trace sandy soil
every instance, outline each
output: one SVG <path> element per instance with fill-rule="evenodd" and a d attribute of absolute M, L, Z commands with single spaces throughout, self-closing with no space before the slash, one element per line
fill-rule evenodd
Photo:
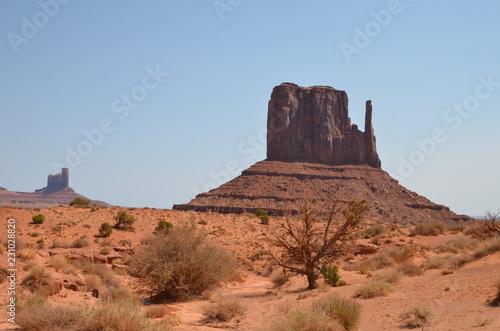
<path fill-rule="evenodd" d="M 213 241 L 233 254 L 240 264 L 238 280 L 230 282 L 217 290 L 217 294 L 237 297 L 248 308 L 245 316 L 226 323 L 216 324 L 207 324 L 203 322 L 202 308 L 210 302 L 203 298 L 167 304 L 169 313 L 164 318 L 174 319 L 180 322 L 174 330 L 214 330 L 222 328 L 238 330 L 266 330 L 275 319 L 291 309 L 306 307 L 319 298 L 331 292 L 350 298 L 361 285 L 369 282 L 373 279 L 355 272 L 341 271 L 342 278 L 347 282 L 347 286 L 335 288 L 322 287 L 312 291 L 305 291 L 306 279 L 295 275 L 282 289 L 275 289 L 270 277 L 271 259 L 265 252 L 269 246 L 269 226 L 262 225 L 257 217 L 249 214 L 242 215 L 186 212 L 170 210 L 144 209 L 127 209 L 127 213 L 131 214 L 138 219 L 135 232 L 114 231 L 110 238 L 114 247 L 128 245 L 125 241 L 130 241 L 132 249 L 140 246 L 142 239 L 151 234 L 161 218 L 176 224 L 201 221 Z M 428 270 L 422 276 L 404 277 L 391 295 L 372 299 L 354 299 L 362 305 L 362 315 L 359 330 L 402 330 L 399 313 L 417 306 L 425 306 L 435 314 L 432 323 L 426 330 L 500 330 L 500 307 L 492 307 L 487 303 L 495 294 L 495 286 L 500 280 L 500 253 L 498 252 L 468 264 L 446 276 L 437 270 Z M 29 252 L 27 260 L 17 257 L 17 289 L 22 292 L 21 280 L 26 277 L 29 264 L 47 264 L 50 248 L 54 241 L 68 244 L 85 235 L 91 246 L 79 249 L 84 254 L 98 255 L 102 238 L 98 238 L 98 226 L 106 221 L 112 223 L 119 207 L 106 207 L 92 210 L 69 207 L 57 207 L 49 209 L 35 210 L 9 208 L 0 208 L 0 219 L 14 218 L 16 222 L 17 239 L 24 243 L 23 253 Z M 423 245 L 432 246 L 446 241 L 461 234 L 448 234 L 435 237 L 418 237 L 408 238 L 406 228 L 400 236 L 388 239 L 386 243 L 380 244 L 381 251 L 397 245 Z M 97 300 L 89 292 L 64 289 L 49 298 L 52 303 L 65 305 L 94 304 Z M 16 327 L 7 322 L 4 303 L 8 300 L 6 281 L 0 284 L 0 330 L 12 329 Z M 148 290 L 141 287 L 137 280 L 123 272 L 117 272 L 125 285 L 145 297 Z M 47 220 L 41 225 L 31 224 L 31 216 L 42 212 Z M 2 248 L 0 256 L 0 268 L 7 268 L 7 253 Z M 0 238 L 5 244 L 7 235 L 5 221 L 0 229 Z M 45 248 L 36 248 L 35 243 L 41 239 L 45 240 Z M 488 325 L 477 327 L 478 319 L 489 321 Z M 58 272 L 47 266 L 49 272 L 57 277 Z"/>

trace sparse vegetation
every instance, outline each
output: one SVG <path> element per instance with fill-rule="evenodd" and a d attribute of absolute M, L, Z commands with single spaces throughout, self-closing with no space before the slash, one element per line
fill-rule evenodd
<path fill-rule="evenodd" d="M 69 205 L 70 206 L 81 208 L 91 207 L 90 206 L 90 200 L 88 200 L 81 198 L 76 198 L 70 202 Z"/>
<path fill-rule="evenodd" d="M 469 228 L 465 233 L 476 239 L 481 240 L 485 240 L 490 239 L 497 236 L 500 236 L 500 209 L 495 212 L 488 210 L 485 213 L 484 221 L 483 221 L 476 225 Z"/>
<path fill-rule="evenodd" d="M 104 301 L 93 308 L 73 307 L 57 306 L 49 304 L 43 300 L 33 300 L 30 302 L 24 302 L 20 307 L 17 316 L 16 321 L 24 330 L 31 331 L 89 331 L 102 330 L 125 331 L 163 331 L 171 330 L 171 327 L 164 323 L 158 322 L 154 322 L 147 318 L 138 305 L 132 301 L 120 302 Z"/>
<path fill-rule="evenodd" d="M 431 223 L 420 223 L 415 226 L 410 232 L 410 236 L 414 236 L 418 235 L 423 236 L 437 236 L 445 233 L 445 230 L 444 225 L 438 222 L 433 222 Z"/>
<path fill-rule="evenodd" d="M 30 274 L 23 280 L 21 284 L 29 289 L 33 293 L 40 296 L 45 296 L 52 295 L 56 293 L 60 290 L 59 286 L 52 281 L 52 277 L 46 273 L 45 267 L 38 265 L 36 265 L 30 268 Z"/>
<path fill-rule="evenodd" d="M 113 230 L 111 225 L 107 222 L 103 222 L 99 228 L 99 235 L 103 237 L 109 237 L 112 233 Z"/>
<path fill-rule="evenodd" d="M 269 225 L 269 218 L 267 214 L 267 211 L 262 209 L 256 209 L 254 214 L 261 219 L 261 224 L 268 225 Z"/>
<path fill-rule="evenodd" d="M 154 231 L 154 234 L 168 234 L 169 230 L 173 228 L 173 224 L 171 222 L 161 219 L 158 223 Z"/>
<path fill-rule="evenodd" d="M 316 280 L 323 264 L 332 262 L 348 252 L 350 235 L 358 231 L 368 208 L 365 200 L 351 200 L 345 208 L 340 207 L 340 201 L 335 201 L 328 213 L 326 221 L 322 223 L 323 212 L 326 207 L 325 203 L 317 212 L 311 209 L 307 196 L 299 219 L 292 219 L 289 215 L 278 224 L 276 230 L 272 230 L 272 242 L 279 249 L 271 254 L 277 264 L 290 272 L 306 276 L 308 281 L 308 289 L 314 289 L 317 285 Z M 344 221 L 337 221 L 339 214 L 343 215 Z"/>
<path fill-rule="evenodd" d="M 44 215 L 40 213 L 41 214 L 39 214 L 32 216 L 32 222 L 35 224 L 43 224 L 45 220 L 45 216 Z"/>
<path fill-rule="evenodd" d="M 354 297 L 359 297 L 365 299 L 373 298 L 377 297 L 386 296 L 394 291 L 394 286 L 388 283 L 380 281 L 374 281 L 364 285 L 357 290 Z"/>
<path fill-rule="evenodd" d="M 206 242 L 206 233 L 192 225 L 188 226 L 175 226 L 165 235 L 156 235 L 147 239 L 145 247 L 134 255 L 131 262 L 132 274 L 139 276 L 143 282 L 149 285 L 158 296 L 177 299 L 200 294 L 204 291 L 225 280 L 234 273 L 235 263 L 232 257 L 226 252 Z"/>
<path fill-rule="evenodd" d="M 401 318 L 405 327 L 416 328 L 420 327 L 423 331 L 425 327 L 430 325 L 433 314 L 429 309 L 425 307 L 418 306 L 410 310 L 406 311 L 400 314 L 400 318 Z"/>
<path fill-rule="evenodd" d="M 137 220 L 136 218 L 131 215 L 127 214 L 125 210 L 120 210 L 114 218 L 115 222 L 115 228 L 130 231 L 134 230 L 133 225 Z"/>
<path fill-rule="evenodd" d="M 87 241 L 86 236 L 83 236 L 78 239 L 77 239 L 72 243 L 72 247 L 75 248 L 79 248 L 88 247 L 90 244 L 88 240 Z"/>
<path fill-rule="evenodd" d="M 395 285 L 395 284 L 399 283 L 403 275 L 402 274 L 399 269 L 395 268 L 391 268 L 391 269 L 382 270 L 376 273 L 374 279 L 377 281 L 379 281 Z"/>
<path fill-rule="evenodd" d="M 313 303 L 312 307 L 308 309 L 290 310 L 282 317 L 276 320 L 270 330 L 277 331 L 300 331 L 304 330 L 311 331 L 346 331 L 356 330 L 359 323 L 361 312 L 361 306 L 352 300 L 345 299 L 336 294 L 330 294 Z"/>
<path fill-rule="evenodd" d="M 321 272 L 324 278 L 326 283 L 332 287 L 335 287 L 342 286 L 346 285 L 346 282 L 342 280 L 340 275 L 338 272 L 338 266 L 331 264 L 327 263 L 329 264 L 324 264 L 321 268 Z"/>
<path fill-rule="evenodd" d="M 203 315 L 207 322 L 226 322 L 231 320 L 232 318 L 242 316 L 246 313 L 246 308 L 236 297 L 231 297 L 217 296 L 213 302 L 203 308 Z"/>
<path fill-rule="evenodd" d="M 287 283 L 289 279 L 289 276 L 282 267 L 279 267 L 274 270 L 273 271 L 270 276 L 273 283 L 275 287 L 280 287 Z"/>

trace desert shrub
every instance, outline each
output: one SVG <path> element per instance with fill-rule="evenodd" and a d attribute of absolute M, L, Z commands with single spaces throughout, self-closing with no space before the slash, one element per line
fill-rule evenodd
<path fill-rule="evenodd" d="M 154 231 L 154 234 L 158 234 L 167 233 L 173 228 L 173 224 L 171 222 L 161 219 L 158 223 Z"/>
<path fill-rule="evenodd" d="M 345 264 L 343 267 L 343 270 L 350 271 L 355 271 L 370 270 L 374 271 L 393 266 L 394 262 L 392 258 L 385 252 L 379 252 L 369 257 L 364 258 L 361 260 L 354 263 Z"/>
<path fill-rule="evenodd" d="M 70 206 L 78 207 L 80 208 L 89 207 L 90 205 L 90 200 L 88 200 L 81 198 L 76 198 L 70 202 L 69 205 Z"/>
<path fill-rule="evenodd" d="M 132 241 L 127 239 L 122 239 L 124 240 L 120 240 L 119 243 L 118 241 L 119 245 L 126 246 L 132 246 Z"/>
<path fill-rule="evenodd" d="M 59 254 L 51 256 L 48 264 L 52 267 L 58 271 L 64 270 L 64 269 L 68 268 L 69 264 L 70 264 L 68 260 L 62 255 Z"/>
<path fill-rule="evenodd" d="M 410 261 L 418 252 L 418 247 L 413 245 L 407 245 L 403 246 L 395 247 L 387 251 L 388 256 L 397 263 L 404 263 Z"/>
<path fill-rule="evenodd" d="M 422 265 L 425 270 L 430 269 L 440 269 L 444 267 L 448 262 L 451 256 L 444 256 L 446 257 L 440 256 L 427 256 Z"/>
<path fill-rule="evenodd" d="M 444 243 L 438 245 L 434 247 L 433 251 L 440 253 L 444 253 L 444 252 L 457 254 L 464 250 L 469 250 L 474 249 L 478 246 L 479 242 L 478 240 L 469 238 L 464 236 L 462 236 L 455 238 L 451 239 Z"/>
<path fill-rule="evenodd" d="M 91 308 L 55 306 L 42 301 L 28 304 L 23 304 L 19 309 L 17 316 L 16 321 L 24 330 L 31 331 L 91 331 L 102 330 L 125 331 L 164 331 L 171 330 L 171 327 L 163 323 L 153 322 L 146 317 L 138 305 L 133 302 L 103 302 Z"/>
<path fill-rule="evenodd" d="M 112 233 L 113 230 L 111 225 L 107 222 L 103 222 L 99 228 L 99 235 L 103 237 L 109 237 Z"/>
<path fill-rule="evenodd" d="M 289 276 L 282 267 L 281 267 L 274 269 L 270 276 L 271 280 L 273 283 L 275 287 L 280 287 L 287 283 L 289 279 Z"/>
<path fill-rule="evenodd" d="M 403 263 L 403 264 L 397 267 L 397 269 L 402 275 L 407 276 L 413 277 L 414 276 L 419 276 L 423 274 L 425 269 L 421 266 L 417 265 L 413 263 Z"/>
<path fill-rule="evenodd" d="M 483 242 L 476 251 L 472 254 L 471 258 L 474 260 L 479 259 L 485 256 L 496 253 L 496 252 L 500 251 L 500 236 L 496 237 L 494 237 L 490 239 Z"/>
<path fill-rule="evenodd" d="M 72 243 L 72 247 L 75 248 L 79 248 L 88 247 L 90 244 L 88 240 L 87 241 L 86 236 L 83 236 L 78 239 L 77 239 Z"/>
<path fill-rule="evenodd" d="M 120 285 L 116 286 L 112 285 L 108 287 L 108 291 L 100 297 L 101 301 L 110 302 L 123 302 L 136 301 L 134 295 L 126 288 Z"/>
<path fill-rule="evenodd" d="M 27 287 L 31 292 L 41 296 L 47 296 L 52 295 L 58 293 L 60 289 L 59 285 L 53 282 L 51 276 L 46 273 L 45 267 L 38 265 L 36 265 L 30 268 L 30 274 L 22 281 L 21 285 Z"/>
<path fill-rule="evenodd" d="M 114 251 L 113 248 L 112 248 L 108 246 L 105 246 L 101 248 L 99 252 L 100 254 L 107 255 Z"/>
<path fill-rule="evenodd" d="M 262 209 L 256 209 L 254 213 L 255 215 L 261 219 L 261 224 L 268 225 L 269 223 L 269 218 L 267 214 L 267 211 Z"/>
<path fill-rule="evenodd" d="M 271 331 L 301 331 L 305 330 L 310 331 L 343 331 L 345 329 L 340 323 L 324 313 L 320 311 L 311 309 L 305 310 L 289 310 L 283 317 L 276 319 L 272 326 L 268 329 Z"/>
<path fill-rule="evenodd" d="M 380 281 L 374 281 L 364 285 L 358 289 L 355 293 L 354 297 L 360 297 L 366 299 L 384 296 L 386 296 L 394 291 L 393 285 Z"/>
<path fill-rule="evenodd" d="M 355 330 L 358 326 L 361 314 L 361 305 L 356 302 L 352 300 L 342 298 L 342 297 L 337 294 L 330 294 L 314 302 L 312 308 L 315 310 L 323 312 L 333 319 L 338 322 L 347 330 Z"/>
<path fill-rule="evenodd" d="M 32 222 L 35 224 L 43 224 L 44 220 L 45 222 L 45 217 L 44 215 L 40 213 L 40 214 L 32 216 Z"/>
<path fill-rule="evenodd" d="M 414 236 L 418 235 L 423 236 L 436 236 L 444 233 L 445 231 L 443 224 L 437 222 L 433 222 L 431 223 L 420 223 L 415 226 L 410 232 L 410 236 Z"/>
<path fill-rule="evenodd" d="M 466 234 L 471 236 L 476 239 L 483 240 L 489 239 L 500 235 L 500 210 L 495 212 L 488 210 L 485 211 L 485 216 L 483 221 L 469 228 Z"/>
<path fill-rule="evenodd" d="M 75 261 L 75 265 L 80 269 L 87 275 L 98 275 L 102 280 L 105 286 L 109 286 L 120 287 L 121 283 L 119 279 L 111 269 L 107 266 L 103 264 L 97 263 L 93 263 L 89 261 Z"/>
<path fill-rule="evenodd" d="M 133 230 L 133 225 L 137 220 L 136 218 L 131 215 L 127 214 L 125 210 L 120 210 L 114 218 L 115 222 L 115 228 L 119 229 L 128 230 Z"/>
<path fill-rule="evenodd" d="M 410 310 L 406 311 L 400 314 L 400 318 L 404 321 L 403 326 L 410 328 L 414 328 L 421 327 L 423 331 L 425 326 L 430 325 L 433 313 L 427 308 L 418 306 Z"/>
<path fill-rule="evenodd" d="M 386 232 L 386 230 L 384 226 L 380 224 L 376 224 L 378 225 L 371 226 L 360 231 L 359 236 L 359 237 L 367 239 L 375 237 L 380 235 Z"/>
<path fill-rule="evenodd" d="M 192 225 L 175 226 L 165 235 L 149 237 L 146 241 L 146 246 L 135 254 L 131 262 L 131 270 L 132 274 L 139 276 L 141 280 L 150 286 L 160 297 L 182 298 L 194 295 L 199 295 L 205 290 L 227 279 L 234 274 L 235 262 L 229 253 L 206 242 L 206 233 Z"/>
<path fill-rule="evenodd" d="M 216 297 L 214 301 L 208 305 L 203 308 L 203 315 L 206 321 L 211 322 L 226 322 L 231 320 L 232 318 L 242 316 L 246 313 L 246 307 L 242 305 L 238 299 L 234 297 Z"/>
<path fill-rule="evenodd" d="M 342 280 L 340 275 L 338 272 L 338 266 L 331 264 L 323 264 L 321 268 L 321 272 L 327 284 L 333 287 L 343 286 L 346 285 L 346 282 Z"/>
<path fill-rule="evenodd" d="M 91 292 L 92 291 L 102 285 L 102 280 L 100 276 L 96 275 L 86 275 L 84 279 L 86 287 L 87 287 L 87 291 Z"/>
<path fill-rule="evenodd" d="M 394 268 L 390 269 L 382 270 L 376 273 L 374 279 L 377 281 L 379 281 L 391 284 L 398 284 L 401 279 L 403 275 L 402 274 L 397 268 Z"/>

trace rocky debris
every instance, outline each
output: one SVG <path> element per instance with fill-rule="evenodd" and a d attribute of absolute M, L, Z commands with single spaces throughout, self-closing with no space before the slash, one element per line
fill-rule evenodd
<path fill-rule="evenodd" d="M 113 250 L 110 254 L 97 254 L 85 248 L 81 249 L 72 249 L 70 250 L 62 248 L 55 248 L 57 249 L 52 249 L 48 251 L 50 256 L 57 255 L 61 255 L 65 257 L 69 260 L 76 261 L 74 260 L 81 261 L 91 261 L 99 263 L 106 263 L 111 264 L 118 259 L 122 259 L 122 255 L 120 253 Z"/>
<path fill-rule="evenodd" d="M 348 114 L 348 98 L 346 92 L 325 86 L 301 87 L 292 83 L 283 83 L 273 89 L 268 106 L 267 160 L 316 162 L 335 165 L 350 164 L 368 164 L 379 169 L 381 165 L 376 149 L 375 138 L 372 123 L 372 108 L 371 101 L 367 101 L 365 117 L 365 132 L 360 131 L 357 125 L 351 124 L 351 120 Z"/>
<path fill-rule="evenodd" d="M 53 276 L 54 283 L 55 282 L 59 284 L 63 287 L 70 290 L 75 291 L 81 291 L 85 288 L 85 284 L 80 277 L 70 274 L 57 274 Z"/>
<path fill-rule="evenodd" d="M 358 243 L 355 248 L 354 254 L 359 254 L 364 255 L 373 254 L 379 251 L 380 249 L 380 247 L 376 245 L 368 243 Z"/>
<path fill-rule="evenodd" d="M 109 289 L 105 286 L 99 286 L 99 287 L 92 290 L 92 296 L 96 298 L 105 297 L 106 297 L 109 292 Z"/>
<path fill-rule="evenodd" d="M 113 250 L 117 252 L 121 252 L 132 253 L 134 252 L 134 248 L 133 247 L 119 246 L 115 246 L 117 247 L 113 247 Z"/>

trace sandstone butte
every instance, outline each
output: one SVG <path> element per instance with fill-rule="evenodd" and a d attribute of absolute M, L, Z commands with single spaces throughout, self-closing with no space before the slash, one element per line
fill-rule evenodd
<path fill-rule="evenodd" d="M 0 186 L 0 206 L 24 207 L 29 208 L 48 208 L 60 205 L 66 205 L 76 198 L 81 198 L 86 200 L 90 200 L 92 204 L 104 206 L 107 205 L 105 202 L 89 199 L 84 196 L 77 193 L 69 186 L 69 169 L 64 167 L 60 173 L 53 175 L 48 174 L 47 186 L 34 192 L 18 192 L 10 191 Z"/>
<path fill-rule="evenodd" d="M 306 194 L 310 197 L 313 203 L 319 206 L 334 199 L 346 202 L 352 199 L 365 198 L 371 207 L 368 218 L 373 221 L 379 221 L 414 224 L 422 222 L 441 221 L 449 223 L 470 220 L 468 216 L 455 214 L 446 206 L 434 203 L 428 199 L 402 186 L 386 172 L 381 169 L 381 162 L 376 149 L 376 141 L 372 124 L 372 105 L 370 99 L 366 103 L 364 132 L 359 130 L 357 124 L 352 124 L 348 112 L 348 97 L 346 92 L 327 86 L 302 87 L 292 83 L 283 83 L 274 87 L 268 104 L 267 135 L 267 158 L 244 170 L 241 175 L 213 190 L 199 194 L 189 203 L 174 205 L 173 209 L 205 212 L 234 213 L 254 212 L 258 208 L 267 210 L 270 215 L 281 215 L 288 211 L 294 213 L 299 212 Z"/>

